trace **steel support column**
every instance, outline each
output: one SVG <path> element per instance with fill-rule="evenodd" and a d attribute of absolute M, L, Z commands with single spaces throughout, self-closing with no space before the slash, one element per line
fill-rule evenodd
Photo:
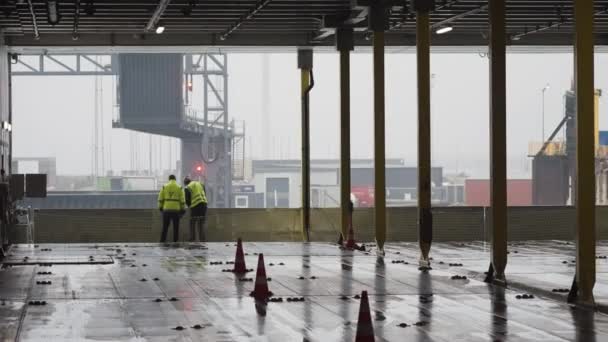
<path fill-rule="evenodd" d="M 385 168 L 385 74 L 384 55 L 385 45 L 384 39 L 385 34 L 384 31 L 374 31 L 373 36 L 373 57 L 374 89 L 374 153 L 375 189 L 374 193 L 375 209 L 375 221 L 376 239 L 378 250 L 382 253 L 386 237 L 386 191 Z"/>
<path fill-rule="evenodd" d="M 343 27 L 337 29 L 336 36 L 336 44 L 339 51 L 340 59 L 340 193 L 341 215 L 341 229 L 342 239 L 346 241 L 352 218 L 350 193 L 351 195 L 351 170 L 350 147 L 350 51 L 354 48 L 353 33 L 353 29 Z"/>
<path fill-rule="evenodd" d="M 13 55 L 9 53 L 8 59 L 9 57 L 8 64 L 8 71 L 7 69 L 8 77 L 8 97 L 8 121 L 11 126 L 9 133 L 8 131 L 9 138 L 8 145 L 8 158 L 7 165 L 2 167 L 6 167 L 7 173 L 8 176 L 12 175 L 13 145 L 12 127 L 13 119 L 13 102 L 12 98 L 13 94 L 12 77 L 12 61 L 11 59 Z"/>
<path fill-rule="evenodd" d="M 491 183 L 490 196 L 491 237 L 492 259 L 487 281 L 495 281 L 504 284 L 505 280 L 505 270 L 507 262 L 507 226 L 506 151 L 506 37 L 505 0 L 492 0 L 489 4 L 490 35 L 489 44 L 490 66 L 490 172 Z"/>
<path fill-rule="evenodd" d="M 416 26 L 417 61 L 418 112 L 418 218 L 419 242 L 421 254 L 419 262 L 420 269 L 426 269 L 430 268 L 429 254 L 431 246 L 433 231 L 431 207 L 431 125 L 430 80 L 430 17 L 428 9 L 421 9 L 417 11 Z"/>
<path fill-rule="evenodd" d="M 594 0 L 574 1 L 575 35 L 575 70 L 577 127 L 576 162 L 576 228 L 577 249 L 576 254 L 576 274 L 574 288 L 577 289 L 578 301 L 585 304 L 594 305 L 593 289 L 596 277 L 595 256 L 596 243 L 595 228 L 595 168 L 594 113 L 594 39 L 593 31 Z"/>
<path fill-rule="evenodd" d="M 369 27 L 373 33 L 373 54 L 374 118 L 374 180 L 375 224 L 377 248 L 380 256 L 384 256 L 384 246 L 386 239 L 386 186 L 385 163 L 385 55 L 385 32 L 389 27 L 388 19 L 389 15 L 386 1 L 374 1 L 369 8 Z"/>
<path fill-rule="evenodd" d="M 298 50 L 298 66 L 301 71 L 301 89 L 302 111 L 301 124 L 302 134 L 302 169 L 301 173 L 302 181 L 302 227 L 305 241 L 310 241 L 310 124 L 309 93 L 314 84 L 312 76 L 312 58 L 313 54 L 312 50 Z"/>

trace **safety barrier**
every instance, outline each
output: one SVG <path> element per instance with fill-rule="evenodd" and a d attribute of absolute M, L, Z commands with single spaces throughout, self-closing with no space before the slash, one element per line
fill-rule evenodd
<path fill-rule="evenodd" d="M 161 216 L 157 209 L 99 209 L 71 210 L 51 209 L 37 211 L 35 215 L 35 242 L 47 243 L 118 242 L 155 242 L 160 238 Z M 212 241 L 232 241 L 239 237 L 247 241 L 303 241 L 300 209 L 209 209 L 206 227 L 208 239 Z M 573 207 L 510 207 L 508 213 L 509 240 L 568 240 L 574 238 L 575 211 Z M 488 240 L 490 236 L 489 218 L 490 209 L 481 207 L 435 207 L 433 211 L 435 241 L 459 241 Z M 388 241 L 417 241 L 417 209 L 413 207 L 392 207 L 387 209 Z M 311 214 L 311 241 L 337 241 L 340 224 L 340 208 L 314 208 Z M 372 208 L 359 208 L 354 211 L 353 222 L 358 241 L 374 241 L 374 212 Z M 608 239 L 608 207 L 597 207 L 597 234 L 599 239 Z M 187 241 L 189 232 L 188 214 L 180 222 L 180 240 Z M 11 235 L 11 242 L 25 242 L 25 231 L 16 228 Z M 168 239 L 172 239 L 171 228 Z"/>

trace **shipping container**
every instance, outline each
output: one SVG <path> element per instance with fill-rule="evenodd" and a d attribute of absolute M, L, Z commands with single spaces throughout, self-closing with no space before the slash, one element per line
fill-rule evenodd
<path fill-rule="evenodd" d="M 467 179 L 465 182 L 465 200 L 467 206 L 490 206 L 490 181 L 486 179 Z M 518 180 L 507 180 L 507 202 L 508 206 L 528 206 L 532 205 L 532 181 L 528 179 L 522 179 Z"/>
<path fill-rule="evenodd" d="M 599 134 L 599 142 L 600 146 L 608 146 L 608 131 L 600 131 Z"/>

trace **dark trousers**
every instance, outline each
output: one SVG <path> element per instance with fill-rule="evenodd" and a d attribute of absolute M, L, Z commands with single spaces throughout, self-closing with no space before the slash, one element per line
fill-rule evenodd
<path fill-rule="evenodd" d="M 178 212 L 164 211 L 163 214 L 163 223 L 161 239 L 162 243 L 166 242 L 167 234 L 170 223 L 172 222 L 173 226 L 173 241 L 176 242 L 178 241 L 179 231 L 179 227 L 180 215 Z"/>
<path fill-rule="evenodd" d="M 203 203 L 191 208 L 190 215 L 190 241 L 192 242 L 197 241 L 196 236 L 196 228 L 198 228 L 198 234 L 200 241 L 205 242 L 206 240 L 206 235 L 204 229 L 207 207 L 207 203 Z"/>

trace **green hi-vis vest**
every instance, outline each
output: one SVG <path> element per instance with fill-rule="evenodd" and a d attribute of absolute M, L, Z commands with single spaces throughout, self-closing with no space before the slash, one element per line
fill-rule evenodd
<path fill-rule="evenodd" d="M 185 206 L 185 198 L 184 193 L 181 187 L 177 184 L 175 180 L 171 180 L 166 184 L 165 184 L 159 193 L 158 200 L 158 205 L 159 209 L 166 211 L 179 211 L 184 210 Z"/>
<path fill-rule="evenodd" d="M 192 181 L 188 184 L 187 188 L 188 187 L 191 193 L 191 202 L 190 207 L 194 207 L 202 203 L 207 203 L 207 200 L 205 192 L 203 187 L 201 183 L 197 181 Z"/>

